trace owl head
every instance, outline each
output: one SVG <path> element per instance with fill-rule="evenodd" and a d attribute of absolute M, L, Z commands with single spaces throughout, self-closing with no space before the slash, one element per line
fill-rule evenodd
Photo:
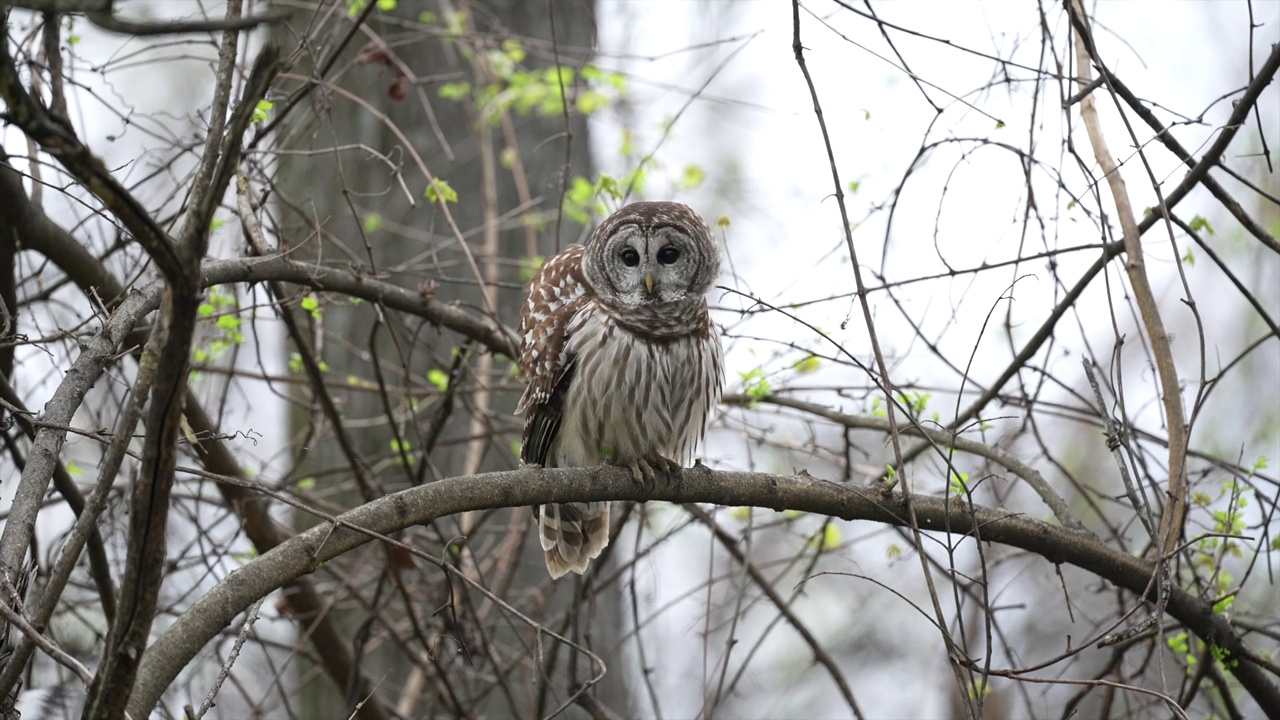
<path fill-rule="evenodd" d="M 673 202 L 638 202 L 626 206 L 609 216 L 596 230 L 587 243 L 582 265 L 583 276 L 603 301 L 619 310 L 638 309 L 654 309 L 699 303 L 719 273 L 719 253 L 708 226 L 699 215 L 686 205 Z"/>

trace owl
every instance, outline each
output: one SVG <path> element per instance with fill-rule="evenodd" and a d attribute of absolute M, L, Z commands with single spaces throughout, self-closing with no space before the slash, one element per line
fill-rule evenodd
<path fill-rule="evenodd" d="M 549 467 L 584 467 L 607 463 L 629 468 L 637 482 L 646 484 L 691 462 L 694 449 L 703 436 L 708 415 L 720 399 L 723 382 L 722 349 L 704 296 L 719 273 L 719 253 L 707 224 L 691 208 L 675 202 L 637 202 L 609 215 L 584 245 L 570 245 L 546 262 L 530 283 L 522 314 L 521 376 L 529 383 L 515 412 L 525 414 L 521 462 Z M 609 503 L 595 502 L 535 506 L 535 516 L 548 570 L 557 579 L 571 570 L 581 574 L 609 541 Z"/>

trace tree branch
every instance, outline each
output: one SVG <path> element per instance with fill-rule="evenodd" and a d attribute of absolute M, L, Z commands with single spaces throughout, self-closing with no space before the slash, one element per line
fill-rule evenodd
<path fill-rule="evenodd" d="M 603 467 L 558 469 L 529 468 L 442 480 L 383 497 L 300 534 L 242 567 L 194 604 L 145 652 L 128 709 L 136 717 L 146 716 L 183 666 L 258 598 L 315 569 L 320 565 L 371 540 L 370 532 L 384 535 L 462 512 L 550 503 L 622 500 L 712 504 L 798 510 L 850 520 L 864 520 L 908 528 L 908 500 L 921 530 L 971 537 L 980 530 L 983 541 L 1024 549 L 1056 564 L 1072 564 L 1135 594 L 1146 595 L 1156 568 L 1154 564 L 1113 549 L 1091 536 L 998 509 L 970 506 L 920 494 L 907 498 L 901 493 L 832 483 L 807 476 L 791 477 L 754 473 L 713 471 L 701 465 L 684 472 L 681 481 L 647 492 L 637 487 L 626 468 Z M 1272 718 L 1280 718 L 1280 689 L 1248 655 L 1248 649 L 1224 615 L 1214 612 L 1208 601 L 1176 587 L 1171 591 L 1166 611 L 1203 640 L 1226 653 L 1226 663 L 1254 699 Z"/>
<path fill-rule="evenodd" d="M 175 21 L 154 23 L 129 20 L 114 15 L 114 0 L 8 0 L 5 4 L 44 13 L 61 14 L 71 13 L 83 14 L 95 25 L 110 32 L 140 36 L 225 31 L 239 31 L 254 28 L 265 23 L 281 20 L 285 15 L 279 11 L 272 11 L 260 16 L 244 18 L 236 17 L 219 20 Z"/>
<path fill-rule="evenodd" d="M 1221 156 L 1236 131 L 1247 119 L 1248 112 L 1256 106 L 1260 93 L 1271 83 L 1280 67 L 1280 44 L 1272 45 L 1272 51 L 1252 83 L 1237 102 L 1230 117 L 1213 146 L 1198 160 L 1187 150 L 1141 101 L 1119 78 L 1104 65 L 1097 63 L 1100 76 L 1097 81 L 1100 85 L 1104 78 L 1129 108 L 1155 132 L 1155 137 L 1195 173 L 1194 179 L 1189 172 L 1187 178 L 1199 181 L 1241 224 L 1244 228 L 1273 251 L 1280 253 L 1280 243 L 1259 223 L 1251 217 L 1208 171 L 1214 165 L 1221 165 Z M 1205 169 L 1196 171 L 1202 165 Z"/>
<path fill-rule="evenodd" d="M 1039 471 L 1000 448 L 974 441 L 946 430 L 932 428 L 919 423 L 898 426 L 902 434 L 927 438 L 931 443 L 985 458 L 1003 467 L 1026 482 L 1065 527 L 1082 532 L 1089 532 L 1070 510 L 1066 502 L 1052 487 Z M 721 399 L 727 405 L 746 405 L 755 402 L 793 409 L 830 420 L 844 427 L 879 431 L 887 434 L 894 431 L 887 419 L 877 417 L 849 415 L 818 404 L 774 395 L 756 399 L 744 395 L 730 394 Z"/>
<path fill-rule="evenodd" d="M 1170 554 L 1177 545 L 1182 532 L 1187 510 L 1188 491 L 1185 467 L 1187 442 L 1187 428 L 1176 364 L 1158 303 L 1146 272 L 1141 235 L 1123 178 L 1106 142 L 1092 97 L 1086 97 L 1080 102 L 1081 116 L 1089 137 L 1094 155 L 1108 182 L 1122 232 L 1126 255 L 1126 269 L 1157 368 L 1169 437 L 1167 503 L 1159 524 L 1157 543 L 1160 555 Z M 1097 55 L 1079 0 L 1067 0 L 1076 28 L 1076 53 L 1080 85 L 1086 85 L 1092 80 L 1091 59 Z M 1230 136 L 1224 131 L 1217 144 L 1224 150 Z M 1202 163 L 1206 172 L 1209 163 Z"/>
<path fill-rule="evenodd" d="M 189 282 L 175 245 L 145 207 L 113 176 L 100 159 L 79 140 L 73 128 L 62 119 L 54 116 L 35 99 L 23 85 L 13 58 L 9 53 L 7 24 L 0 31 L 0 96 L 6 103 L 6 112 L 0 116 L 19 127 L 46 152 L 58 159 L 71 176 L 80 182 L 114 214 L 152 258 L 164 277 L 181 286 L 187 286 Z"/>

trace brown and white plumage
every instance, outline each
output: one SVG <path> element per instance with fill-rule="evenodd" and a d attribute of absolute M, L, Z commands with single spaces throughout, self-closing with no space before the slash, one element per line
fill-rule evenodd
<path fill-rule="evenodd" d="M 546 262 L 531 282 L 522 317 L 521 375 L 529 384 L 516 410 L 526 414 L 521 461 L 551 467 L 583 467 L 607 462 L 631 468 L 637 479 L 652 479 L 653 473 L 691 462 L 711 409 L 719 402 L 723 381 L 722 352 L 704 296 L 719 272 L 719 254 L 706 223 L 686 205 L 668 202 L 643 202 L 625 206 L 599 226 L 585 245 L 571 245 Z M 553 578 L 572 570 L 581 574 L 609 542 L 608 502 L 545 505 L 535 508 L 541 544 Z"/>

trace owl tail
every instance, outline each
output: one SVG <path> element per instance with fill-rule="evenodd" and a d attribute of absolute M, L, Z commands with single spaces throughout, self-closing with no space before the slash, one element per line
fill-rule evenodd
<path fill-rule="evenodd" d="M 580 574 L 584 573 L 591 559 L 597 557 L 609 541 L 609 502 L 591 502 L 543 505 L 536 507 L 540 543 L 544 551 L 546 564 L 553 579 L 561 577 L 571 570 Z"/>

